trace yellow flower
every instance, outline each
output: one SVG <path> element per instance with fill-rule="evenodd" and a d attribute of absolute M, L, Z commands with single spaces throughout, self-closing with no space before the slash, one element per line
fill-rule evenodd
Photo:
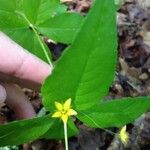
<path fill-rule="evenodd" d="M 119 133 L 119 137 L 123 144 L 126 146 L 126 144 L 127 144 L 129 139 L 129 135 L 126 131 L 126 126 L 123 126 L 120 131 Z"/>
<path fill-rule="evenodd" d="M 64 103 L 65 104 L 58 103 L 60 102 L 55 102 L 55 106 L 57 110 L 52 116 L 54 118 L 61 118 L 61 120 L 65 123 L 67 123 L 68 117 L 73 115 L 77 115 L 77 112 L 75 110 L 71 109 L 71 98 L 67 99 Z"/>

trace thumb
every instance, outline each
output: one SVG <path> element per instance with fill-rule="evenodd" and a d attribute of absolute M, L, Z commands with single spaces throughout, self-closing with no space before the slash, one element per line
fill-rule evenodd
<path fill-rule="evenodd" d="M 0 103 L 2 103 L 6 100 L 6 96 L 7 97 L 5 88 L 0 84 Z"/>

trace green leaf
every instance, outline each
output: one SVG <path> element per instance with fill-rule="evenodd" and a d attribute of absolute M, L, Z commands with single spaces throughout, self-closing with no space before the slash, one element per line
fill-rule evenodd
<path fill-rule="evenodd" d="M 44 22 L 46 20 L 50 19 L 50 18 L 55 16 L 56 15 L 63 13 L 67 10 L 67 7 L 65 5 L 61 5 L 60 2 L 60 0 L 23 0 L 23 6 L 25 14 L 29 21 L 34 24 L 38 25 L 40 23 Z"/>
<path fill-rule="evenodd" d="M 33 24 L 35 24 L 37 19 L 37 16 L 38 14 L 41 1 L 42 0 L 23 0 L 23 6 L 24 12 L 28 20 Z"/>
<path fill-rule="evenodd" d="M 16 11 L 18 11 L 20 8 L 17 7 L 22 7 L 22 3 L 21 2 L 17 4 L 18 1 L 16 0 L 12 0 L 6 1 L 0 0 L 0 4 L 3 4 L 1 5 L 6 7 L 4 8 L 0 7 L 0 30 L 4 32 L 5 33 L 16 42 L 26 49 L 28 50 L 42 59 L 46 61 L 45 55 L 44 54 L 38 41 L 37 42 L 37 38 L 33 32 L 29 27 L 29 25 L 25 19 L 17 14 Z M 11 6 L 13 7 L 10 7 Z"/>
<path fill-rule="evenodd" d="M 57 119 L 56 118 L 53 124 L 49 129 L 42 137 L 42 138 L 51 139 L 64 139 L 64 127 L 62 121 L 61 121 Z M 78 130 L 75 125 L 71 119 L 69 119 L 67 123 L 67 127 L 68 137 L 70 137 L 76 135 L 78 132 Z"/>
<path fill-rule="evenodd" d="M 47 60 L 42 49 L 41 48 L 40 44 L 37 38 L 33 32 L 32 31 L 25 28 L 22 28 L 14 30 L 9 29 L 11 30 L 8 29 L 7 31 L 5 30 L 6 31 L 8 36 L 10 37 L 20 45 L 28 50 L 32 53 L 37 56 L 43 60 L 47 62 Z M 46 49 L 47 49 L 48 52 L 48 49 L 44 43 Z M 21 39 L 20 37 L 21 35 Z"/>
<path fill-rule="evenodd" d="M 19 0 L 21 1 L 15 0 L 0 0 L 0 31 L 2 31 L 5 33 L 16 42 L 26 49 L 40 58 L 47 62 L 47 60 L 42 49 L 41 45 L 40 45 L 36 35 L 31 27 L 31 24 L 35 29 L 37 24 L 41 23 L 55 15 L 57 15 L 61 13 L 66 11 L 66 6 L 62 5 L 61 5 L 59 0 Z M 49 55 L 50 57 L 50 53 L 46 45 L 44 45 Z M 18 15 L 21 13 L 23 15 Z"/>
<path fill-rule="evenodd" d="M 106 95 L 114 77 L 115 68 L 116 60 L 116 50 L 117 46 L 116 41 L 116 31 L 115 6 L 112 0 L 96 0 L 95 4 L 92 8 L 87 17 L 81 29 L 77 35 L 72 45 L 66 50 L 64 54 L 57 63 L 53 71 L 51 76 L 48 77 L 44 84 L 42 88 L 42 94 L 44 99 L 43 102 L 47 109 L 53 111 L 54 109 L 54 101 L 64 101 L 69 98 L 72 98 L 74 107 L 79 110 L 86 109 L 96 104 L 100 99 Z"/>
<path fill-rule="evenodd" d="M 16 0 L 1 0 L 0 3 L 0 10 L 6 11 L 7 13 L 7 11 L 10 12 L 14 11 L 16 7 L 16 3 L 17 5 Z"/>
<path fill-rule="evenodd" d="M 79 120 L 80 120 L 86 124 L 91 127 L 98 128 L 115 127 L 119 127 L 128 123 L 132 122 L 143 113 L 149 109 L 150 107 L 150 97 L 138 97 L 136 98 L 125 98 L 118 100 L 114 100 L 106 102 L 102 102 L 99 104 L 93 107 L 88 110 L 84 111 L 79 111 L 77 116 Z"/>
<path fill-rule="evenodd" d="M 51 39 L 58 42 L 67 43 L 72 43 L 73 40 L 76 34 L 79 30 L 81 27 L 83 21 L 83 17 L 80 15 L 76 13 L 62 13 L 64 14 L 56 15 L 57 16 L 50 18 L 52 19 L 47 20 L 43 23 L 38 25 L 38 30 L 43 34 L 47 36 Z"/>
<path fill-rule="evenodd" d="M 5 0 L 0 0 L 0 30 L 4 32 L 9 36 L 16 42 L 26 49 L 40 58 L 47 62 L 47 60 L 45 56 L 41 46 L 31 26 L 35 28 L 40 35 L 41 33 L 36 29 L 40 29 L 42 31 L 42 35 L 48 35 L 48 37 L 59 42 L 70 43 L 73 39 L 80 26 L 82 21 L 82 17 L 81 16 L 74 13 L 70 13 L 70 15 L 65 14 L 61 15 L 59 15 L 65 12 L 66 12 L 67 7 L 61 4 L 59 0 L 9 0 L 3 1 Z M 45 46 L 46 49 L 50 57 L 50 53 L 46 45 Z M 66 30 L 68 26 L 69 30 Z M 54 28 L 55 24 L 57 26 Z"/>
<path fill-rule="evenodd" d="M 29 141 L 34 140 L 41 136 L 42 135 L 50 128 L 53 123 L 54 120 L 48 115 L 48 116 L 41 117 L 28 120 L 15 121 L 4 125 L 0 125 L 0 146 L 14 145 L 18 145 Z"/>

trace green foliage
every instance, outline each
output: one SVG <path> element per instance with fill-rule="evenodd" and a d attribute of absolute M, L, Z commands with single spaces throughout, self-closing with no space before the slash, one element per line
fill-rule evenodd
<path fill-rule="evenodd" d="M 107 102 L 100 101 L 107 93 L 109 87 L 113 79 L 115 70 L 116 56 L 116 46 L 117 48 L 116 39 L 115 8 L 113 1 L 103 1 L 97 0 L 93 8 L 89 13 L 82 27 L 71 46 L 65 50 L 65 52 L 61 58 L 60 58 L 55 67 L 52 74 L 47 79 L 44 84 L 42 88 L 42 93 L 44 100 L 43 102 L 45 107 L 50 111 L 54 111 L 55 109 L 54 102 L 57 101 L 64 102 L 68 98 L 72 98 L 73 102 L 72 106 L 78 113 L 77 118 L 86 124 L 92 127 L 98 128 L 111 127 L 119 127 L 127 123 L 131 122 L 149 108 L 150 108 L 150 98 L 129 98 Z M 63 126 L 60 127 L 60 131 L 63 130 Z"/>
<path fill-rule="evenodd" d="M 105 102 L 104 101 L 87 110 L 79 112 L 77 118 L 86 124 L 91 127 L 98 128 L 115 127 L 119 127 L 126 124 L 131 122 L 135 120 L 135 118 L 139 117 L 143 112 L 147 111 L 150 107 L 150 97 L 148 98 L 144 97 L 141 97 L 137 98 L 125 98 L 111 101 Z"/>
<path fill-rule="evenodd" d="M 64 102 L 66 99 L 71 98 L 73 102 L 72 106 L 77 112 L 77 118 L 85 124 L 95 128 L 114 127 L 119 127 L 130 122 L 134 121 L 137 117 L 150 108 L 150 98 L 140 97 L 142 98 L 126 98 L 118 100 L 108 101 L 104 102 L 102 100 L 106 95 L 113 80 L 115 71 L 117 42 L 116 33 L 115 5 L 113 0 L 96 0 L 85 20 L 78 14 L 66 12 L 66 7 L 60 4 L 58 0 L 0 0 L 0 29 L 8 35 L 22 46 L 46 61 L 44 53 L 41 49 L 44 43 L 41 43 L 41 39 L 40 34 L 44 35 L 58 42 L 71 43 L 70 47 L 67 48 L 62 56 L 56 64 L 52 73 L 45 82 L 42 88 L 43 103 L 47 110 L 51 112 L 55 111 L 54 101 Z M 52 119 L 50 115 L 41 117 L 28 120 L 17 121 L 4 125 L 0 125 L 0 146 L 11 145 L 16 145 L 33 140 L 37 138 L 48 138 L 63 139 L 63 124 L 60 120 Z M 71 118 L 68 121 L 68 137 L 77 134 L 78 130 Z"/>
<path fill-rule="evenodd" d="M 74 13 L 70 13 L 71 17 L 65 20 L 68 22 L 72 22 L 72 24 L 66 23 L 64 27 L 64 20 L 57 16 L 58 15 L 65 13 L 64 15 L 66 15 L 66 6 L 60 4 L 59 0 L 19 0 L 21 1 L 15 0 L 0 0 L 0 30 L 4 32 L 15 41 L 23 47 L 40 58 L 47 62 L 47 60 L 40 44 L 38 35 L 39 36 L 41 34 L 46 35 L 57 42 L 64 42 L 69 43 L 71 42 L 73 37 L 75 36 L 76 32 L 80 26 L 80 24 L 77 24 L 81 18 L 81 23 L 83 18 L 79 15 Z M 47 24 L 49 25 L 52 21 L 54 26 L 55 25 L 59 24 L 59 26 L 57 26 L 57 30 L 52 26 L 43 26 Z M 43 43 L 45 47 L 47 50 L 48 55 L 50 56 L 49 50 L 48 50 L 47 46 Z M 65 30 L 69 28 L 69 31 Z M 41 30 L 42 32 L 38 31 Z M 64 40 L 61 39 L 64 38 Z M 53 22 L 56 21 L 55 23 Z M 71 34 L 68 33 L 70 32 Z"/>
<path fill-rule="evenodd" d="M 27 142 L 31 140 L 37 139 L 38 137 L 42 135 L 51 127 L 54 121 L 49 115 L 47 116 L 41 117 L 28 120 L 16 121 L 9 123 L 5 125 L 0 125 L 0 146 L 12 145 L 16 145 Z"/>
<path fill-rule="evenodd" d="M 43 103 L 48 110 L 53 111 L 54 109 L 54 101 L 59 100 L 63 101 L 70 97 L 74 102 L 74 107 L 77 109 L 86 109 L 90 107 L 99 101 L 102 97 L 106 95 L 109 87 L 112 82 L 114 75 L 116 59 L 116 50 L 117 46 L 116 41 L 116 30 L 115 11 L 115 7 L 112 1 L 97 1 L 95 6 L 90 12 L 87 17 L 82 27 L 73 43 L 65 52 L 63 56 L 57 63 L 53 71 L 52 75 L 49 76 L 44 85 L 42 89 L 42 94 L 44 99 Z M 107 80 L 104 78 L 107 77 Z"/>
<path fill-rule="evenodd" d="M 81 25 L 83 21 L 83 17 L 78 14 L 74 13 L 65 13 L 58 15 L 54 17 L 49 20 L 47 20 L 41 24 L 37 27 L 38 29 L 42 34 L 47 36 L 56 41 L 58 41 L 64 43 L 72 43 L 73 40 L 76 34 L 80 28 Z"/>
<path fill-rule="evenodd" d="M 64 139 L 64 134 L 63 125 L 61 121 L 62 120 L 55 119 L 54 123 L 53 124 L 49 129 L 41 138 L 52 139 Z M 69 119 L 68 122 L 68 137 L 70 137 L 77 134 L 78 132 L 78 130 L 75 125 L 71 119 Z"/>

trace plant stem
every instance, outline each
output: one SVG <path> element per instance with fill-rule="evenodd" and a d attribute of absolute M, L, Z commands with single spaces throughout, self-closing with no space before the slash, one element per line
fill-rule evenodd
<path fill-rule="evenodd" d="M 46 49 L 42 41 L 40 36 L 38 34 L 34 27 L 33 28 L 31 27 L 33 30 L 42 48 L 46 58 L 49 64 L 52 66 L 52 64 Z"/>
<path fill-rule="evenodd" d="M 84 115 L 90 120 L 99 128 L 103 130 L 112 135 L 116 135 L 116 133 L 115 133 L 110 130 L 102 128 L 93 120 L 90 116 L 82 112 L 79 113 L 82 113 Z"/>
<path fill-rule="evenodd" d="M 16 11 L 16 13 L 25 19 L 29 26 L 30 27 L 32 28 L 33 32 L 34 32 L 36 37 L 37 37 L 37 41 L 38 40 L 41 47 L 43 51 L 48 62 L 51 66 L 53 66 L 51 62 L 50 58 L 47 51 L 41 38 L 36 30 L 34 26 L 26 17 L 23 13 Z"/>
<path fill-rule="evenodd" d="M 64 123 L 64 130 L 65 142 L 65 150 L 68 150 L 68 142 L 67 129 L 67 123 Z"/>

